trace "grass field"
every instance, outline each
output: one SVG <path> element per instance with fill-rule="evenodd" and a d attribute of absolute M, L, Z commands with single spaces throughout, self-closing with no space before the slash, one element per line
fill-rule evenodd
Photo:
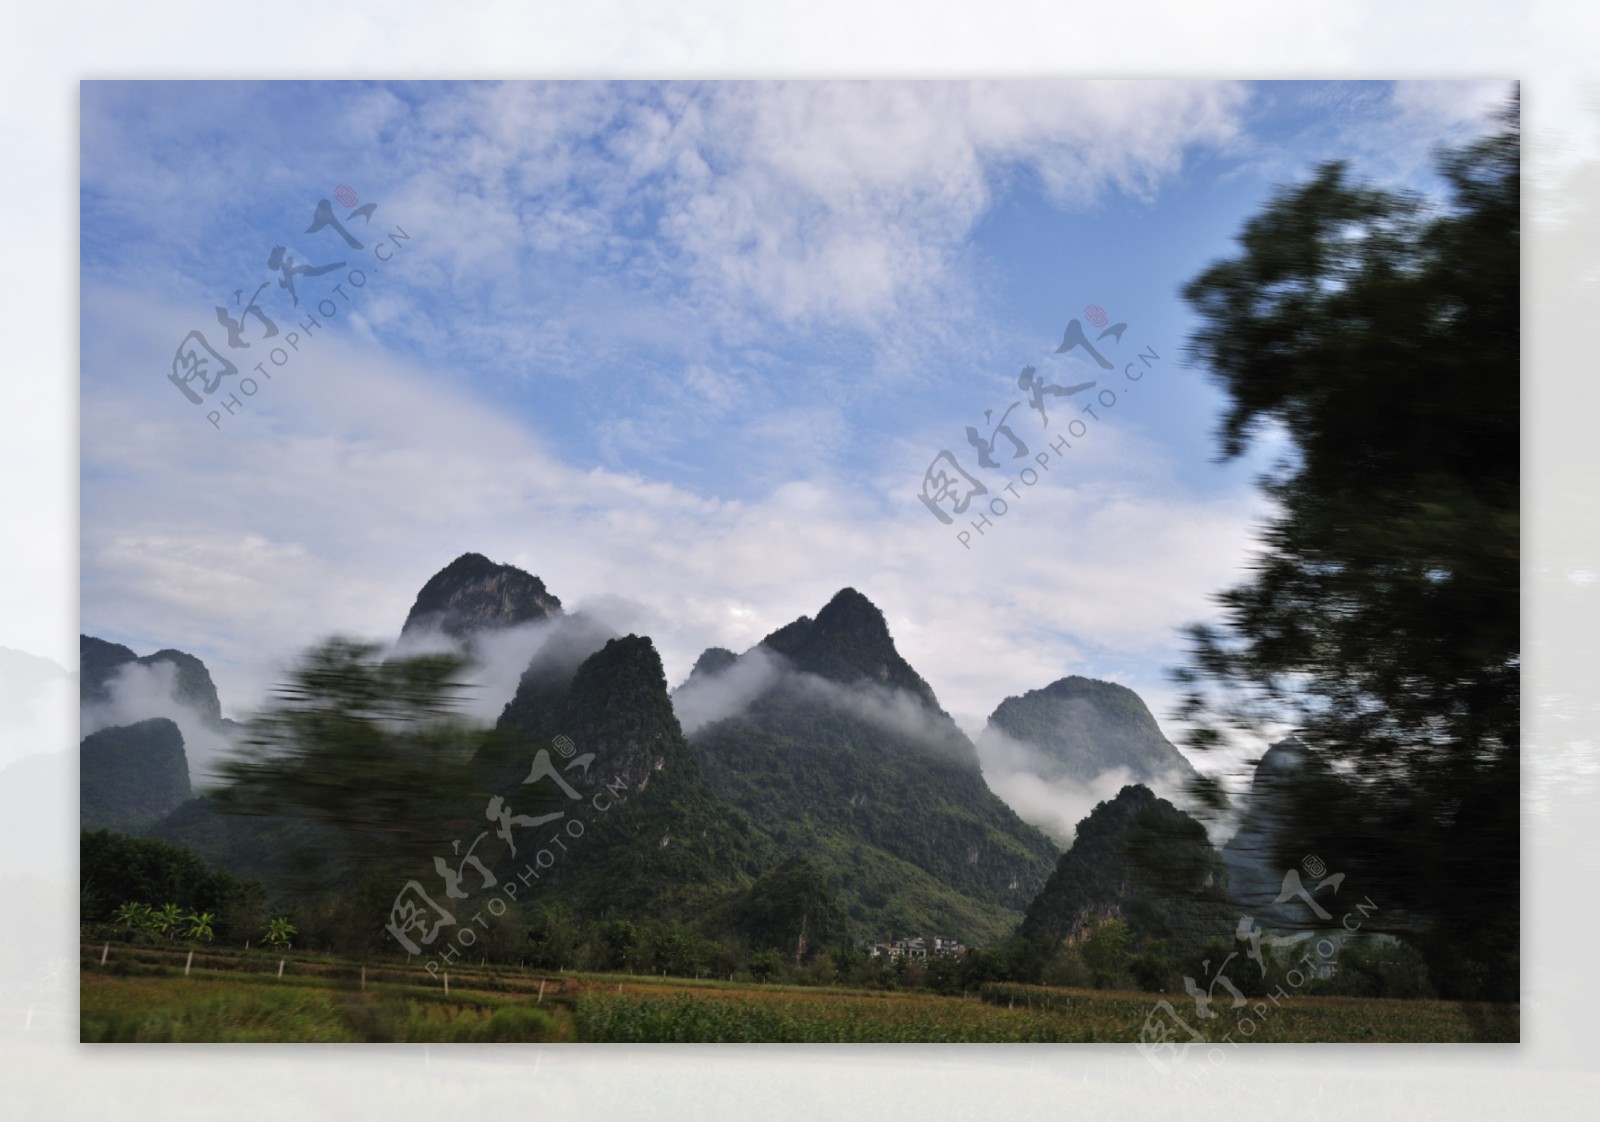
<path fill-rule="evenodd" d="M 182 969 L 132 958 L 104 966 L 86 957 L 81 976 L 81 1039 L 86 1042 L 592 1041 L 607 1042 L 1134 1042 L 1159 995 L 1000 985 L 966 997 L 617 976 L 572 975 L 544 980 L 518 972 L 479 971 L 453 975 L 449 993 L 421 972 L 372 971 L 364 988 L 351 965 L 312 964 L 317 970 L 280 979 L 270 972 L 197 966 L 187 978 Z M 1518 1039 L 1518 1007 L 1480 1008 L 1445 1002 L 1296 997 L 1286 998 L 1253 1019 L 1249 1040 L 1263 1042 L 1445 1042 Z M 1218 1041 L 1239 1015 L 1224 1015 L 1206 1035 Z M 1190 1004 L 1173 1000 L 1181 1014 Z"/>

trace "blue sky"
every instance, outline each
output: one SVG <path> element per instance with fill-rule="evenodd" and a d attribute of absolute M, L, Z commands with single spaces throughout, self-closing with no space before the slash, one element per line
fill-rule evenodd
<path fill-rule="evenodd" d="M 1274 190 L 1333 158 L 1386 185 L 1432 193 L 1431 149 L 1481 132 L 1505 83 L 237 83 L 84 83 L 81 88 L 81 614 L 83 630 L 146 650 L 175 645 L 207 659 L 230 713 L 246 712 L 300 649 L 329 632 L 392 638 L 422 581 L 466 549 L 537 572 L 568 605 L 596 607 L 656 639 L 674 684 L 708 644 L 741 649 L 850 584 L 883 607 L 902 650 L 957 716 L 984 716 L 1004 698 L 1074 672 L 1128 683 L 1165 719 L 1179 627 L 1210 613 L 1210 595 L 1236 579 L 1264 508 L 1251 483 L 1262 462 L 1212 463 L 1219 394 L 1182 357 L 1193 322 L 1177 291 L 1206 264 L 1231 253 L 1233 236 Z M 1068 322 L 1093 304 L 1128 326 L 1117 359 L 1154 347 L 1162 361 L 988 529 L 964 546 L 916 498 L 930 460 L 945 448 L 976 470 L 964 429 L 1017 400 L 1017 370 L 1030 363 L 1059 383 L 1103 378 L 1087 359 L 1052 355 Z M 257 320 L 245 320 L 246 349 L 230 350 L 212 309 L 275 279 L 266 258 L 280 244 L 300 262 L 348 267 L 296 281 L 304 307 L 331 298 L 338 310 L 279 368 Z M 166 379 L 178 342 L 195 328 L 243 371 L 195 407 Z M 348 221 L 361 251 L 307 224 L 341 184 L 377 209 Z M 215 427 L 206 416 L 261 361 L 276 374 Z M 275 283 L 258 300 L 283 333 L 303 319 Z M 1048 435 L 1024 403 L 1011 418 L 1034 454 Z M 408 235 L 381 264 L 371 254 L 397 226 Z M 989 471 L 991 493 L 1016 476 Z"/>

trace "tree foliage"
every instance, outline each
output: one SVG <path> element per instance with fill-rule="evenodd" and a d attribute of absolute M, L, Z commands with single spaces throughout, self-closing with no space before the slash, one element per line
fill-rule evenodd
<path fill-rule="evenodd" d="M 1342 164 L 1325 165 L 1308 183 L 1282 191 L 1242 232 L 1240 256 L 1211 266 L 1184 290 L 1203 321 L 1191 348 L 1231 400 L 1219 434 L 1222 457 L 1239 457 L 1271 427 L 1288 438 L 1288 450 L 1261 481 L 1276 506 L 1249 580 L 1221 595 L 1222 625 L 1193 628 L 1190 664 L 1179 672 L 1197 748 L 1221 744 L 1232 729 L 1292 728 L 1316 762 L 1298 791 L 1290 851 L 1317 849 L 1381 904 L 1388 920 L 1428 941 L 1435 977 L 1468 949 L 1505 985 L 1461 989 L 1514 994 L 1517 909 L 1519 700 L 1519 110 L 1514 100 L 1493 136 L 1443 155 L 1438 165 L 1448 196 L 1441 204 L 1355 182 Z"/>
<path fill-rule="evenodd" d="M 217 808 L 234 813 L 284 816 L 335 827 L 350 846 L 352 857 L 370 868 L 376 863 L 397 865 L 448 844 L 454 821 L 471 815 L 471 759 L 480 739 L 456 714 L 462 658 L 440 654 L 383 660 L 378 645 L 334 637 L 310 651 L 277 692 L 272 706 L 248 724 L 241 753 L 219 769 L 227 783 L 217 796 Z"/>

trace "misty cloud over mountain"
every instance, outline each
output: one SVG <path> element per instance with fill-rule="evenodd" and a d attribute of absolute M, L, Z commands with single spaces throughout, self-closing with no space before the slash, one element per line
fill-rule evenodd
<path fill-rule="evenodd" d="M 214 767 L 231 751 L 231 742 L 208 671 L 200 660 L 181 652 L 167 650 L 136 659 L 130 649 L 83 636 L 86 653 L 82 683 L 79 736 L 86 737 L 110 728 L 129 726 L 155 718 L 169 719 L 181 734 L 190 774 L 197 787 L 216 777 Z M 95 663 L 95 653 L 109 647 L 128 657 L 110 665 Z"/>

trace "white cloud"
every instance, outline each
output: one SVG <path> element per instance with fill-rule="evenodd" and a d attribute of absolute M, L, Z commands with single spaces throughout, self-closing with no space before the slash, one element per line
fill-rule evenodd
<path fill-rule="evenodd" d="M 794 83 L 718 86 L 677 130 L 652 120 L 655 166 L 679 169 L 664 185 L 663 229 L 693 260 L 696 286 L 742 308 L 748 298 L 784 322 L 851 322 L 873 326 L 935 302 L 968 233 L 1012 175 L 1033 175 L 1061 204 L 1088 207 L 1113 188 L 1142 197 L 1176 174 L 1190 146 L 1224 144 L 1233 138 L 1244 91 L 1228 84 L 1144 83 Z M 694 156 L 681 166 L 667 155 L 673 149 Z M 711 178 L 702 171 L 709 159 L 719 173 Z"/>
<path fill-rule="evenodd" d="M 1185 787 L 1188 777 L 1178 768 L 1151 780 L 1134 780 L 1128 768 L 1110 768 L 1085 781 L 1059 775 L 1059 765 L 1037 746 L 990 725 L 974 739 L 986 782 L 1023 820 L 1043 830 L 1065 846 L 1073 841 L 1076 827 L 1100 803 L 1114 798 L 1124 786 L 1137 781 L 1184 811 L 1193 811 L 1193 801 Z"/>
<path fill-rule="evenodd" d="M 537 574 L 569 605 L 604 596 L 629 596 L 643 606 L 672 683 L 682 681 L 698 652 L 713 644 L 743 650 L 789 619 L 816 612 L 841 586 L 856 586 L 884 610 L 902 651 L 952 711 L 986 713 L 1004 696 L 1118 660 L 1161 659 L 1178 625 L 1210 614 L 1209 596 L 1238 573 L 1258 504 L 1246 495 L 1201 502 L 1180 496 L 1160 456 L 1124 457 L 1112 429 L 1066 472 L 1043 479 L 966 550 L 912 498 L 919 470 L 907 445 L 902 466 L 867 486 L 801 476 L 751 502 L 728 501 L 617 472 L 568 468 L 515 420 L 391 357 L 328 336 L 258 392 L 245 411 L 216 432 L 158 379 L 97 381 L 83 404 L 85 495 L 83 557 L 85 627 L 149 646 L 175 645 L 207 659 L 229 713 L 257 704 L 266 685 L 294 653 L 329 631 L 392 638 L 423 581 L 462 551 L 474 550 Z M 85 352 L 85 364 L 110 364 L 127 349 L 147 349 L 170 334 L 170 309 L 95 292 L 98 330 Z"/>
<path fill-rule="evenodd" d="M 672 699 L 675 713 L 685 734 L 692 735 L 705 726 L 742 712 L 777 681 L 783 670 L 781 658 L 758 646 L 720 673 L 700 675 L 687 682 L 674 692 Z"/>
<path fill-rule="evenodd" d="M 125 663 L 106 682 L 107 698 L 101 702 L 82 706 L 79 735 L 84 736 L 112 726 L 123 726 L 154 718 L 167 718 L 177 725 L 181 734 L 191 785 L 200 788 L 216 778 L 215 765 L 230 752 L 230 741 L 225 731 L 212 726 L 199 710 L 179 696 L 176 664 L 164 660 L 152 664 Z"/>

